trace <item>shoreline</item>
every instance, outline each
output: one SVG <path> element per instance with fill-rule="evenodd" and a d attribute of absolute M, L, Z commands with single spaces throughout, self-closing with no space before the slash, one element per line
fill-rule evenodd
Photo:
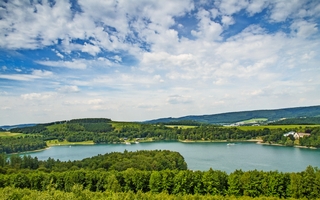
<path fill-rule="evenodd" d="M 265 145 L 270 146 L 275 146 L 290 147 L 298 148 L 309 149 L 313 149 L 315 150 L 319 148 L 314 147 L 300 146 L 301 145 L 287 146 L 282 144 L 270 143 L 257 142 L 257 144 Z"/>
<path fill-rule="evenodd" d="M 227 143 L 244 142 L 248 142 L 253 143 L 253 142 L 257 144 L 269 146 L 274 146 L 291 147 L 307 149 L 312 149 L 316 150 L 320 148 L 313 147 L 301 146 L 300 145 L 288 146 L 282 144 L 270 143 L 264 143 L 263 140 L 257 139 L 251 139 L 249 140 L 175 140 L 173 141 L 184 143 Z M 74 142 L 75 143 L 53 144 L 47 145 L 47 147 L 46 148 L 29 151 L 11 153 L 7 155 L 20 154 L 31 153 L 35 152 L 39 152 L 47 150 L 54 146 L 75 146 L 79 145 L 80 146 L 98 145 L 100 144 L 90 143 L 84 143 L 78 142 L 80 143 Z M 139 143 L 150 143 L 154 142 L 165 141 L 166 140 L 146 140 L 144 141 L 139 141 Z M 126 142 L 122 142 L 120 143 L 115 143 L 118 144 L 126 144 Z M 130 144 L 135 144 L 134 142 L 130 142 Z M 103 143 L 106 144 L 108 143 Z"/>
<path fill-rule="evenodd" d="M 27 153 L 39 152 L 44 151 L 51 148 L 49 145 L 48 147 L 41 149 L 34 150 L 28 151 L 24 151 L 22 152 L 10 153 L 6 155 L 22 154 Z"/>
<path fill-rule="evenodd" d="M 178 142 L 187 143 L 224 143 L 231 142 L 229 143 L 240 142 L 255 142 L 257 143 L 262 141 L 263 140 L 255 139 L 251 139 L 249 140 L 177 140 Z"/>

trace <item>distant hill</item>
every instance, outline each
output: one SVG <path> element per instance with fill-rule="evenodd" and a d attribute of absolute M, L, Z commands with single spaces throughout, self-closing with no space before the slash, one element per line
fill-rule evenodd
<path fill-rule="evenodd" d="M 269 124 L 274 125 L 313 125 L 320 124 L 320 117 L 300 117 L 298 118 L 291 118 L 280 120 Z"/>
<path fill-rule="evenodd" d="M 218 114 L 206 115 L 200 115 L 194 116 L 196 115 L 185 116 L 177 118 L 163 118 L 152 120 L 146 121 L 143 123 L 149 123 L 153 124 L 162 123 L 171 123 L 182 121 L 192 121 L 201 123 L 214 124 L 230 124 L 255 118 L 267 118 L 269 122 L 272 121 L 276 121 L 285 118 L 313 117 L 320 117 L 320 106 L 310 106 L 308 107 L 302 107 L 288 108 L 268 110 L 259 110 L 249 111 L 231 112 Z"/>
<path fill-rule="evenodd" d="M 14 128 L 18 128 L 31 127 L 37 125 L 35 124 L 20 124 L 16 125 L 8 125 L 0 126 L 0 128 L 4 129 L 5 130 L 9 130 Z"/>

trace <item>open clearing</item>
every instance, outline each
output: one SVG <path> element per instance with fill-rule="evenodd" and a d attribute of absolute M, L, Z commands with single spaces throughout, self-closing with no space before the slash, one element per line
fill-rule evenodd
<path fill-rule="evenodd" d="M 250 130 L 258 130 L 266 128 L 271 129 L 280 129 L 278 128 L 285 129 L 297 129 L 295 128 L 299 129 L 302 128 L 300 129 L 305 129 L 307 127 L 319 127 L 320 125 L 266 125 L 264 126 L 237 126 L 237 128 L 238 128 L 245 131 Z M 229 128 L 231 127 L 226 127 Z"/>
<path fill-rule="evenodd" d="M 239 123 L 250 124 L 254 123 L 265 122 L 269 120 L 266 118 L 254 118 L 252 119 L 246 120 L 238 122 Z"/>
<path fill-rule="evenodd" d="M 18 133 L 4 132 L 0 132 L 0 137 L 8 137 L 19 136 L 24 135 L 22 133 Z"/>
<path fill-rule="evenodd" d="M 198 127 L 199 126 L 189 125 L 165 125 L 166 127 L 173 128 L 177 127 L 178 128 L 185 129 Z"/>
<path fill-rule="evenodd" d="M 47 146 L 52 146 L 67 145 L 93 145 L 94 143 L 93 141 L 89 141 L 77 142 L 69 142 L 65 140 L 61 142 L 57 140 L 50 140 L 46 142 L 47 144 Z"/>

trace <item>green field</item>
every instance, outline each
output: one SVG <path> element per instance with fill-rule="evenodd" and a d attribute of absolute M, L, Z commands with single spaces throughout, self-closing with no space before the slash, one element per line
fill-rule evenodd
<path fill-rule="evenodd" d="M 252 119 L 246 120 L 238 122 L 239 123 L 250 124 L 254 123 L 265 122 L 269 120 L 266 118 L 254 118 Z"/>
<path fill-rule="evenodd" d="M 118 122 L 112 121 L 111 123 L 113 128 L 116 130 L 121 130 L 123 126 L 124 127 L 126 126 L 131 127 L 140 128 L 141 126 L 141 124 L 134 122 Z"/>
<path fill-rule="evenodd" d="M 278 128 L 285 129 L 294 129 L 298 128 L 298 129 L 302 128 L 300 129 L 305 129 L 307 127 L 316 127 L 320 126 L 320 125 L 266 125 L 262 126 L 237 126 L 237 128 L 238 128 L 245 131 L 252 130 L 260 130 L 265 128 L 272 129 L 280 129 Z M 226 127 L 229 128 L 231 127 Z"/>
<path fill-rule="evenodd" d="M 189 125 L 165 125 L 166 127 L 173 128 L 177 127 L 178 128 L 185 129 L 198 127 L 199 126 Z"/>
<path fill-rule="evenodd" d="M 47 146 L 52 146 L 67 145 L 92 145 L 95 143 L 92 141 L 76 142 L 69 142 L 65 140 L 61 142 L 57 140 L 50 140 L 46 142 L 47 144 Z"/>
<path fill-rule="evenodd" d="M 4 132 L 0 132 L 0 137 L 8 137 L 19 136 L 24 135 L 22 133 L 18 133 Z"/>

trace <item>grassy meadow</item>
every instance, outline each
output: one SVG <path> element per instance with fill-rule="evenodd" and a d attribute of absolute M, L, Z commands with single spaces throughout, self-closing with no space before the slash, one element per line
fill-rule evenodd
<path fill-rule="evenodd" d="M 178 128 L 185 129 L 198 127 L 199 126 L 189 125 L 165 125 L 166 127 L 173 128 L 177 127 Z"/>
<path fill-rule="evenodd" d="M 252 119 L 241 121 L 238 123 L 242 123 L 247 124 L 254 123 L 265 122 L 269 120 L 266 118 L 254 118 Z"/>
<path fill-rule="evenodd" d="M 89 141 L 77 142 L 69 142 L 65 140 L 61 142 L 62 141 L 54 140 L 49 140 L 45 143 L 47 143 L 47 146 L 54 146 L 65 145 L 63 146 L 68 145 L 93 145 L 94 143 L 93 141 Z"/>
<path fill-rule="evenodd" d="M 272 129 L 280 129 L 278 128 L 285 129 L 305 129 L 307 127 L 316 127 L 320 126 L 320 125 L 263 125 L 261 126 L 237 126 L 237 128 L 238 128 L 245 131 L 252 130 L 260 130 L 265 128 Z M 225 128 L 229 128 L 231 127 L 227 127 Z"/>
<path fill-rule="evenodd" d="M 18 133 L 4 132 L 0 132 L 0 137 L 16 137 L 24 135 L 22 133 Z"/>

